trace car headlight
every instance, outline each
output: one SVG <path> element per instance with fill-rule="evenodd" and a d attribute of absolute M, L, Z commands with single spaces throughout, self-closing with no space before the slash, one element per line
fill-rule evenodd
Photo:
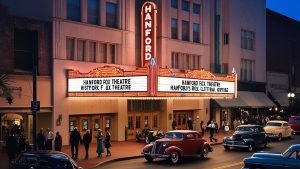
<path fill-rule="evenodd" d="M 167 143 L 165 143 L 164 142 L 163 147 L 167 147 Z"/>

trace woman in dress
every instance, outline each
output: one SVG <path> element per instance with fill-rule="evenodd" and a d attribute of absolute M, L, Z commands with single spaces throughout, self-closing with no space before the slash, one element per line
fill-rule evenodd
<path fill-rule="evenodd" d="M 98 157 L 102 157 L 103 150 L 103 146 L 102 141 L 103 143 L 103 137 L 102 130 L 100 129 L 98 129 L 98 133 L 96 137 L 97 141 L 97 150 L 96 151 L 98 155 Z"/>
<path fill-rule="evenodd" d="M 111 146 L 110 138 L 111 136 L 109 130 L 109 128 L 106 128 L 105 143 L 105 147 L 107 150 L 107 155 L 105 156 L 111 156 L 111 153 L 109 149 Z"/>

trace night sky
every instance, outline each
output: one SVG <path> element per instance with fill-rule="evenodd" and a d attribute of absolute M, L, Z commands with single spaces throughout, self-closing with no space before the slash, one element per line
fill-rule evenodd
<path fill-rule="evenodd" d="M 266 7 L 269 9 L 286 16 L 290 18 L 292 18 L 298 21 L 300 21 L 300 0 L 266 0 Z"/>

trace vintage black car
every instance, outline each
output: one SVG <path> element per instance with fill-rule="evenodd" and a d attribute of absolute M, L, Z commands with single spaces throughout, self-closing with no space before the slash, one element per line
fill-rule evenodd
<path fill-rule="evenodd" d="M 156 141 L 154 140 L 160 139 L 164 137 L 164 134 L 162 130 L 156 130 L 144 129 L 141 131 L 137 131 L 136 134 L 136 139 L 138 142 L 144 140 L 148 145 L 151 142 Z"/>
<path fill-rule="evenodd" d="M 251 157 L 247 158 L 244 159 L 244 165 L 243 169 L 299 169 L 300 167 L 300 144 L 297 144 L 290 146 L 287 150 L 282 153 L 269 153 L 265 152 L 259 153 L 254 153 Z"/>
<path fill-rule="evenodd" d="M 82 167 L 80 167 L 74 162 L 72 158 L 71 158 L 66 154 L 60 152 L 52 151 L 35 151 L 33 152 L 25 152 L 20 154 L 15 160 L 11 162 L 11 169 L 82 169 Z"/>
<path fill-rule="evenodd" d="M 267 147 L 268 143 L 268 136 L 267 136 L 263 127 L 258 125 L 241 125 L 237 127 L 235 132 L 234 132 L 233 136 L 229 137 L 225 137 L 223 140 L 223 145 L 225 149 L 226 150 L 230 150 L 230 148 L 242 148 L 246 149 L 251 152 L 254 148 L 262 146 Z"/>

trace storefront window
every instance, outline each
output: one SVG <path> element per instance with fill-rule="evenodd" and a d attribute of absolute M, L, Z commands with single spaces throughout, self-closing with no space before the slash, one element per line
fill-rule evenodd
<path fill-rule="evenodd" d="M 105 128 L 110 128 L 110 119 L 108 118 L 106 118 L 105 123 Z"/>
<path fill-rule="evenodd" d="M 159 116 L 155 115 L 152 117 L 154 118 L 153 121 L 153 128 L 157 128 L 158 126 L 158 117 Z"/>
<path fill-rule="evenodd" d="M 178 123 L 176 124 L 181 125 L 181 115 L 179 113 L 178 118 Z"/>
<path fill-rule="evenodd" d="M 82 122 L 82 128 L 83 130 L 88 129 L 88 119 L 83 119 Z"/>
<path fill-rule="evenodd" d="M 100 120 L 98 119 L 94 119 L 94 130 L 98 130 L 100 127 Z"/>
<path fill-rule="evenodd" d="M 136 128 L 141 128 L 141 117 L 140 116 L 136 116 Z"/>
<path fill-rule="evenodd" d="M 147 128 L 149 127 L 148 122 L 148 116 L 145 116 L 144 119 L 145 120 L 144 123 L 144 127 Z"/>
<path fill-rule="evenodd" d="M 128 129 L 133 129 L 133 117 L 132 116 L 128 116 Z"/>
<path fill-rule="evenodd" d="M 70 131 L 73 131 L 75 126 L 75 121 L 70 121 L 69 128 Z"/>

